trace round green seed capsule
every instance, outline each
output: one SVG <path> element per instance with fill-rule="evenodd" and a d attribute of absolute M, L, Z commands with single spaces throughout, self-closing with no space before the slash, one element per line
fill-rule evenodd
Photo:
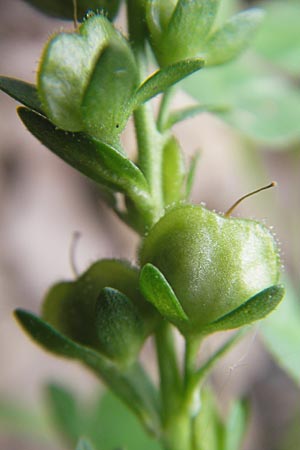
<path fill-rule="evenodd" d="M 195 332 L 220 317 L 238 307 L 251 297 L 266 288 L 278 282 L 280 271 L 280 260 L 277 247 L 271 232 L 262 224 L 253 220 L 230 217 L 212 212 L 201 206 L 186 205 L 176 207 L 170 211 L 153 227 L 143 243 L 140 252 L 141 265 L 151 263 L 161 271 L 172 288 L 189 320 L 191 328 Z"/>

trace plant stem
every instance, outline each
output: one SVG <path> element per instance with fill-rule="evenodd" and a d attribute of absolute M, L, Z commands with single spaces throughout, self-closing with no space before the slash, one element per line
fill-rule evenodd
<path fill-rule="evenodd" d="M 155 218 L 158 219 L 163 208 L 162 177 L 162 153 L 164 141 L 163 137 L 157 131 L 152 111 L 150 105 L 146 104 L 139 107 L 134 114 L 134 119 L 138 145 L 138 164 L 149 184 L 150 191 L 155 209 L 156 209 Z"/>
<path fill-rule="evenodd" d="M 172 405 L 172 409 L 168 411 L 167 419 L 164 425 L 164 439 L 163 443 L 166 449 L 167 450 L 195 450 L 197 449 L 193 435 L 193 419 L 197 412 L 199 407 L 196 395 L 191 397 L 190 396 L 187 402 L 186 394 L 191 380 L 196 370 L 196 357 L 200 342 L 199 338 L 186 339 L 186 346 L 184 368 L 184 382 L 181 387 L 179 403 Z M 169 395 L 173 395 L 170 391 L 165 393 Z M 160 340 L 162 338 L 158 336 Z"/>
<path fill-rule="evenodd" d="M 174 338 L 170 324 L 166 322 L 163 322 L 158 329 L 155 337 L 157 357 L 160 377 L 160 386 L 162 405 L 162 422 L 165 423 L 178 407 L 182 393 L 182 385 L 180 377 L 176 352 L 174 344 Z"/>
<path fill-rule="evenodd" d="M 160 216 L 163 209 L 162 170 L 162 150 L 166 139 L 158 131 L 150 104 L 147 103 L 140 106 L 134 113 L 134 119 L 138 149 L 138 164 L 148 182 L 153 203 L 153 216 L 155 222 Z M 147 69 L 147 59 L 145 45 L 144 12 L 140 1 L 134 0 L 127 0 L 127 14 L 129 34 L 139 71 L 140 84 L 148 77 Z"/>
<path fill-rule="evenodd" d="M 185 356 L 185 372 L 184 376 L 185 386 L 185 390 L 182 407 L 185 411 L 191 421 L 190 425 L 192 432 L 193 419 L 199 411 L 200 405 L 200 395 L 199 391 L 198 386 L 193 384 L 194 376 L 197 369 L 197 354 L 203 337 L 194 337 L 194 336 L 186 339 Z M 192 434 L 191 436 L 191 442 L 192 440 Z"/>

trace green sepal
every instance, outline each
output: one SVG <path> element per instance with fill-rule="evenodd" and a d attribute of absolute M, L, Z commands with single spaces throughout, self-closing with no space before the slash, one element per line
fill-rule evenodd
<path fill-rule="evenodd" d="M 175 59 L 184 57 L 184 55 L 189 56 L 197 54 L 199 50 L 199 44 L 204 39 L 205 39 L 213 24 L 217 13 L 220 0 L 198 0 L 194 1 L 186 0 L 178 0 L 177 4 L 166 30 L 162 37 L 162 40 L 166 40 L 170 45 L 173 41 L 173 46 L 170 46 L 167 58 L 175 52 Z"/>
<path fill-rule="evenodd" d="M 30 109 L 43 114 L 43 109 L 38 95 L 37 88 L 32 84 L 17 79 L 1 76 L 0 79 L 0 89 L 11 97 Z"/>
<path fill-rule="evenodd" d="M 189 166 L 187 174 L 186 181 L 185 195 L 187 200 L 188 200 L 191 194 L 196 173 L 196 172 L 200 158 L 200 151 L 196 151 L 194 155 L 192 157 Z"/>
<path fill-rule="evenodd" d="M 58 129 L 49 121 L 45 118 L 25 108 L 21 107 L 18 111 L 20 118 L 31 133 L 54 153 L 70 165 L 88 177 L 101 184 L 118 192 L 126 193 L 140 210 L 146 221 L 151 219 L 151 210 L 149 209 L 150 197 L 148 190 L 148 185 L 142 173 L 135 164 L 116 149 L 96 139 L 82 133 L 72 133 L 63 131 Z"/>
<path fill-rule="evenodd" d="M 73 0 L 25 0 L 25 1 L 41 11 L 45 14 L 63 19 L 70 20 L 74 20 L 74 4 Z M 103 10 L 103 12 L 111 18 L 115 16 L 119 8 L 120 0 L 77 0 L 77 9 L 78 19 L 82 20 L 89 9 L 96 10 Z"/>
<path fill-rule="evenodd" d="M 88 83 L 82 102 L 81 106 L 83 122 L 85 125 L 85 131 L 92 135 L 109 143 L 118 142 L 118 137 L 123 130 L 131 113 L 129 106 L 129 101 L 135 91 L 138 84 L 138 75 L 136 63 L 132 51 L 124 39 L 116 39 L 103 50 L 95 64 L 93 72 L 90 77 Z"/>
<path fill-rule="evenodd" d="M 162 177 L 163 181 L 163 193 L 165 207 L 179 201 L 183 199 L 183 187 L 185 176 L 185 168 L 182 151 L 180 146 L 176 138 L 172 136 L 167 142 L 164 147 L 163 150 Z"/>
<path fill-rule="evenodd" d="M 85 438 L 81 438 L 78 443 L 76 447 L 76 450 L 94 450 L 94 448 L 90 442 Z"/>
<path fill-rule="evenodd" d="M 193 73 L 201 69 L 204 65 L 204 60 L 200 58 L 192 58 L 183 60 L 159 70 L 146 79 L 143 83 L 137 90 L 132 100 L 131 108 L 135 109 L 143 103 L 149 100 L 160 93 L 165 91 L 175 84 Z"/>
<path fill-rule="evenodd" d="M 144 319 L 145 330 L 145 334 L 150 333 L 153 325 L 153 313 L 148 303 L 144 301 L 138 291 L 138 271 L 127 263 L 119 260 L 101 260 L 95 263 L 76 280 L 72 282 L 61 282 L 53 286 L 47 294 L 42 307 L 42 317 L 59 331 L 77 342 L 102 350 L 102 344 L 99 340 L 99 333 L 97 329 L 96 319 L 95 315 L 98 296 L 105 287 L 110 287 L 120 291 L 134 303 L 136 309 Z"/>
<path fill-rule="evenodd" d="M 285 293 L 285 288 L 281 285 L 274 285 L 260 292 L 252 297 L 240 306 L 227 314 L 221 317 L 207 326 L 202 330 L 203 334 L 208 334 L 221 331 L 238 328 L 264 318 L 276 308 L 282 299 Z"/>
<path fill-rule="evenodd" d="M 204 56 L 207 66 L 222 64 L 231 60 L 238 56 L 249 44 L 249 42 L 253 37 L 264 16 L 263 11 L 257 8 L 254 8 L 237 14 L 231 18 L 219 29 L 214 32 L 208 39 L 204 46 Z"/>
<path fill-rule="evenodd" d="M 147 380 L 137 383 L 136 376 L 146 376 L 140 371 L 139 366 L 135 366 L 126 372 L 122 373 L 109 359 L 92 349 L 76 343 L 56 330 L 48 323 L 28 311 L 19 309 L 15 311 L 15 315 L 22 328 L 40 345 L 46 350 L 59 356 L 77 360 L 81 362 L 99 376 L 122 400 L 140 419 L 145 426 L 151 428 L 156 425 L 158 420 L 156 408 L 155 399 L 152 392 L 148 389 Z"/>
<path fill-rule="evenodd" d="M 178 323 L 187 321 L 188 319 L 182 307 L 173 290 L 164 276 L 156 267 L 149 263 L 142 268 L 140 276 L 140 289 L 145 298 L 151 303 L 153 304 L 163 317 L 172 322 Z"/>
<path fill-rule="evenodd" d="M 158 45 L 163 31 L 167 26 L 175 6 L 177 0 L 168 0 L 164 1 L 156 0 L 145 0 L 145 9 L 147 26 L 149 30 L 149 36 L 153 46 Z"/>
<path fill-rule="evenodd" d="M 97 299 L 95 313 L 95 324 L 97 337 L 101 351 L 111 359 L 126 365 L 131 363 L 135 360 L 140 349 L 145 339 L 146 335 L 145 329 L 143 321 L 136 308 L 128 297 L 117 290 L 112 288 L 104 288 Z"/>

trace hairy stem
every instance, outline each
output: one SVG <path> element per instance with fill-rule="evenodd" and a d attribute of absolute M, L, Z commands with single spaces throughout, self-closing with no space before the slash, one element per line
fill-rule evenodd
<path fill-rule="evenodd" d="M 163 209 L 162 174 L 162 152 L 165 140 L 158 130 L 150 103 L 147 103 L 140 106 L 134 113 L 134 119 L 138 149 L 138 164 L 148 182 L 153 203 L 153 216 L 155 222 L 160 216 Z M 136 59 L 139 71 L 140 84 L 149 76 L 147 72 L 148 66 L 145 46 L 144 11 L 140 1 L 134 0 L 127 0 L 127 6 L 128 26 L 131 43 Z"/>

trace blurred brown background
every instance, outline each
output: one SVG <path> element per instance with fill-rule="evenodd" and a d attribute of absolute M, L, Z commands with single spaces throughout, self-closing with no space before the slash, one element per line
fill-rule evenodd
<path fill-rule="evenodd" d="M 21 331 L 12 317 L 12 312 L 17 306 L 38 312 L 41 299 L 51 284 L 60 279 L 73 277 L 69 257 L 70 245 L 74 231 L 79 230 L 82 235 L 76 254 L 76 264 L 81 272 L 92 262 L 103 257 L 122 257 L 134 261 L 137 237 L 104 206 L 94 185 L 70 168 L 44 148 L 27 132 L 17 117 L 15 101 L 0 93 L 0 356 L 0 396 L 27 405 L 39 406 L 43 399 L 43 384 L 50 379 L 59 380 L 79 391 L 82 397 L 92 395 L 97 384 L 93 376 L 76 364 L 49 356 L 33 344 Z M 188 159 L 194 150 L 200 148 L 202 154 L 192 198 L 195 203 L 206 202 L 208 207 L 224 211 L 241 195 L 274 179 L 279 182 L 279 189 L 268 192 L 247 201 L 238 209 L 241 215 L 266 220 L 267 224 L 274 225 L 283 249 L 284 264 L 295 280 L 299 280 L 299 239 L 290 241 L 291 236 L 299 236 L 299 153 L 294 149 L 284 152 L 270 152 L 266 149 L 256 149 L 254 145 L 244 141 L 220 121 L 207 114 L 177 126 L 176 130 Z M 219 394 L 224 400 L 231 395 L 251 395 L 255 413 L 252 425 L 252 433 L 247 444 L 247 450 L 277 450 L 279 437 L 299 401 L 299 394 L 292 383 L 275 365 L 263 349 L 254 331 L 219 368 L 214 377 Z M 19 0 L 0 0 L 0 74 L 35 82 L 35 72 L 44 43 L 53 32 L 72 25 L 46 18 Z M 34 444 L 6 434 L 0 427 L 0 450 L 35 450 Z M 130 124 L 124 136 L 125 145 L 131 150 L 134 146 L 132 126 Z M 179 104 L 188 99 L 180 93 L 175 101 Z M 56 450 L 63 450 L 57 443 Z"/>

